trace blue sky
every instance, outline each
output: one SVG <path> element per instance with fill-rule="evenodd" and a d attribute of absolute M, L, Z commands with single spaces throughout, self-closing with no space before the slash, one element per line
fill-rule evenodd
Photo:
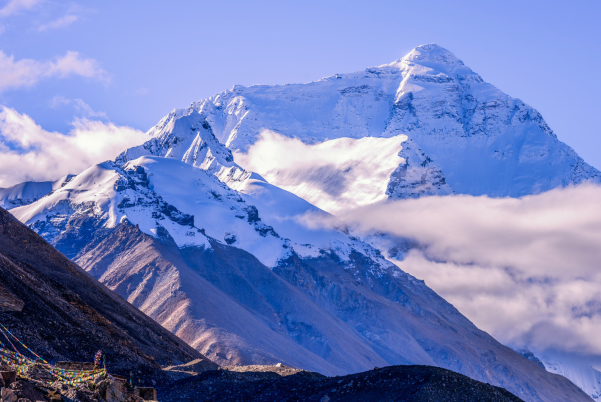
<path fill-rule="evenodd" d="M 82 119 L 146 131 L 171 110 L 230 88 L 235 84 L 277 84 L 312 81 L 336 73 L 350 72 L 397 60 L 419 44 L 435 42 L 449 49 L 486 80 L 512 96 L 520 98 L 539 110 L 561 140 L 567 143 L 592 165 L 601 169 L 601 138 L 596 120 L 601 82 L 596 73 L 601 69 L 601 29 L 597 19 L 601 11 L 601 3 L 597 1 L 433 1 L 251 1 L 118 1 L 88 2 L 41 0 L 0 0 L 0 98 L 0 104 L 30 118 L 47 132 L 71 133 Z"/>

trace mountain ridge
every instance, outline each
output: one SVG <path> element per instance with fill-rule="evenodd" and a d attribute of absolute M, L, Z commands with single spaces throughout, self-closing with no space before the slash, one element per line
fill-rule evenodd
<path fill-rule="evenodd" d="M 365 137 L 387 138 L 402 134 L 409 136 L 399 154 L 403 160 L 391 176 L 388 196 L 393 199 L 455 193 L 462 194 L 516 197 L 587 181 L 601 182 L 601 173 L 585 162 L 568 146 L 560 142 L 538 112 L 520 100 L 512 98 L 486 82 L 450 52 L 435 44 L 418 46 L 406 56 L 391 63 L 350 74 L 338 74 L 305 84 L 238 86 L 170 113 L 148 134 L 166 136 L 165 127 L 185 116 L 198 116 L 210 125 L 216 138 L 231 151 L 245 153 L 255 144 L 263 130 L 271 130 L 286 137 L 296 138 L 309 145 L 344 137 L 357 139 Z M 272 183 L 286 189 L 292 188 L 290 183 L 278 181 L 276 172 L 268 177 Z M 352 173 L 340 171 L 339 176 L 353 178 Z M 186 134 L 171 132 L 172 137 Z M 265 177 L 266 172 L 257 171 Z"/>

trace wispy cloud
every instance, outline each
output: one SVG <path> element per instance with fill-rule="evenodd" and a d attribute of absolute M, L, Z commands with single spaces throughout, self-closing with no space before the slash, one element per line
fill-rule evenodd
<path fill-rule="evenodd" d="M 67 14 L 67 15 L 45 24 L 39 26 L 38 29 L 40 32 L 49 30 L 54 29 L 64 28 L 79 20 L 80 16 L 72 14 Z"/>
<path fill-rule="evenodd" d="M 53 180 L 66 174 L 77 173 L 94 164 L 116 157 L 123 149 L 140 144 L 148 139 L 145 133 L 130 127 L 118 126 L 109 122 L 96 121 L 83 118 L 74 121 L 72 130 L 66 134 L 46 131 L 30 117 L 7 107 L 0 106 L 0 187 L 5 187 L 29 180 Z"/>
<path fill-rule="evenodd" d="M 505 343 L 518 347 L 528 347 L 534 351 L 554 350 L 585 355 L 601 355 L 601 264 L 601 187 L 589 185 L 555 190 L 519 199 L 462 196 L 434 197 L 385 203 L 352 211 L 343 216 L 352 227 L 395 257 L 400 268 L 418 277 L 454 305 L 477 325 Z"/>
<path fill-rule="evenodd" d="M 134 91 L 135 96 L 136 95 L 139 96 L 143 96 L 149 93 L 149 89 L 144 87 L 141 87 Z"/>
<path fill-rule="evenodd" d="M 65 78 L 74 75 L 90 78 L 103 82 L 109 82 L 110 78 L 109 74 L 101 68 L 96 60 L 89 58 L 82 58 L 78 52 L 69 51 L 63 56 L 47 61 L 39 61 L 31 59 L 14 60 L 14 56 L 9 56 L 0 50 L 0 93 L 10 89 L 15 89 L 32 86 L 41 80 L 54 77 L 59 78 Z"/>
<path fill-rule="evenodd" d="M 95 117 L 104 118 L 108 118 L 105 112 L 93 110 L 91 106 L 90 106 L 81 99 L 68 99 L 62 96 L 56 95 L 50 102 L 50 108 L 56 109 L 62 106 L 72 106 L 81 116 L 90 118 Z"/>
<path fill-rule="evenodd" d="M 0 18 L 8 17 L 18 13 L 22 11 L 30 9 L 43 1 L 41 0 L 10 0 L 4 7 L 0 9 Z"/>

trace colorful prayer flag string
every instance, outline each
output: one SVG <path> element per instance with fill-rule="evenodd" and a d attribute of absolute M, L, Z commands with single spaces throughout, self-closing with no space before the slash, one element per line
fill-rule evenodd
<path fill-rule="evenodd" d="M 95 357 L 95 368 L 92 370 L 70 370 L 57 368 L 47 362 L 25 345 L 4 326 L 0 322 L 0 326 L 22 345 L 26 349 L 30 351 L 37 359 L 42 361 L 43 363 L 25 356 L 16 349 L 8 337 L 6 338 L 15 350 L 14 352 L 3 347 L 3 343 L 0 341 L 0 359 L 18 373 L 20 377 L 23 377 L 35 382 L 47 385 L 51 385 L 52 381 L 44 381 L 36 378 L 32 378 L 29 374 L 30 368 L 34 367 L 44 370 L 55 381 L 59 381 L 65 384 L 74 385 L 88 381 L 99 376 L 107 376 L 106 368 L 99 369 L 100 360 L 102 356 L 102 352 L 98 351 Z"/>
<path fill-rule="evenodd" d="M 16 340 L 26 349 L 29 351 L 40 360 L 44 363 L 47 364 L 49 363 L 30 349 L 14 335 L 1 323 L 0 322 L 0 326 L 7 332 Z"/>

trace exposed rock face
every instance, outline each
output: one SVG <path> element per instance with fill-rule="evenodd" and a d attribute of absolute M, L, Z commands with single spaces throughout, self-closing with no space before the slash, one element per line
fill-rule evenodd
<path fill-rule="evenodd" d="M 127 374 L 132 370 L 140 371 L 146 379 L 167 380 L 160 368 L 160 364 L 182 363 L 198 358 L 203 358 L 200 354 L 91 277 L 84 271 L 57 251 L 39 236 L 19 222 L 4 210 L 0 209 L 0 281 L 4 290 L 22 302 L 22 309 L 3 309 L 0 313 L 0 321 L 34 351 L 49 360 L 67 360 L 90 361 L 99 348 L 107 355 L 107 364 L 112 372 Z"/>
<path fill-rule="evenodd" d="M 476 381 L 448 370 L 426 366 L 394 366 L 341 377 L 325 377 L 308 372 L 303 372 L 274 379 L 258 376 L 259 380 L 252 375 L 264 373 L 217 371 L 182 380 L 160 390 L 160 399 L 165 402 L 186 401 L 287 401 L 313 401 L 317 402 L 352 401 L 379 401 L 418 402 L 426 401 L 449 402 L 453 401 L 470 402 L 519 402 L 523 400 L 504 389 Z"/>

